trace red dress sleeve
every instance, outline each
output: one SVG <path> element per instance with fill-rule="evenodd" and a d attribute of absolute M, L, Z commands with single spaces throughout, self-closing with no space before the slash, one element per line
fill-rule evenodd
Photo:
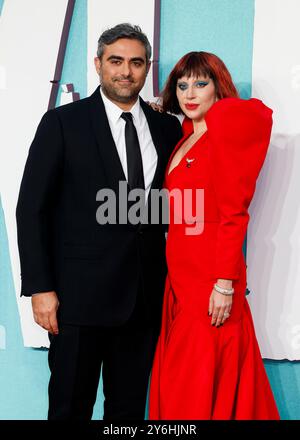
<path fill-rule="evenodd" d="M 225 98 L 215 103 L 207 113 L 205 118 L 207 125 L 209 138 L 212 146 L 211 151 L 212 180 L 220 219 L 217 238 L 215 277 L 225 279 L 238 280 L 241 268 L 242 256 L 242 247 L 249 219 L 248 208 L 254 194 L 257 179 L 265 159 L 270 139 L 272 124 L 272 110 L 266 106 L 259 100 L 254 98 L 247 100 L 236 98 Z"/>

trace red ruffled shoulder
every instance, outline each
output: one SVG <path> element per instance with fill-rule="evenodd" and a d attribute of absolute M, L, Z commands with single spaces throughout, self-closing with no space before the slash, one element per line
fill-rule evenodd
<path fill-rule="evenodd" d="M 218 101 L 210 108 L 205 117 L 208 129 L 209 130 L 220 133 L 222 137 L 227 136 L 232 137 L 233 134 L 236 140 L 240 139 L 251 143 L 257 141 L 260 143 L 264 141 L 269 144 L 272 125 L 272 115 L 273 111 L 260 100 L 255 98 L 245 100 L 238 98 L 225 98 Z"/>
<path fill-rule="evenodd" d="M 261 141 L 264 139 L 269 143 L 272 125 L 272 115 L 273 111 L 260 100 L 255 98 L 245 100 L 238 98 L 225 98 L 218 101 L 210 108 L 205 117 L 208 129 L 220 132 L 221 130 L 224 136 L 228 133 L 234 134 L 235 138 L 239 137 L 246 138 L 250 141 L 256 140 Z M 193 124 L 191 119 L 185 117 L 182 124 L 182 128 L 184 136 L 193 133 Z"/>

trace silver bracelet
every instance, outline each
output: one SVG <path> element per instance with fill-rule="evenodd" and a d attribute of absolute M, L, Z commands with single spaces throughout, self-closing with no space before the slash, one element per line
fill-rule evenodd
<path fill-rule="evenodd" d="M 215 283 L 214 285 L 214 289 L 218 292 L 225 295 L 232 295 L 234 292 L 234 288 L 228 289 L 222 288 Z"/>

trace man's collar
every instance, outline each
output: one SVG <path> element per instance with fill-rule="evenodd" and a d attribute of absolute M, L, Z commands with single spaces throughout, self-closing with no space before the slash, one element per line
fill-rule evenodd
<path fill-rule="evenodd" d="M 124 111 L 119 106 L 114 103 L 108 98 L 106 96 L 103 92 L 100 86 L 100 92 L 105 108 L 106 111 L 109 118 L 113 123 L 117 123 L 117 122 L 121 116 L 121 115 Z M 140 122 L 142 109 L 140 103 L 140 99 L 138 98 L 134 105 L 132 107 L 128 112 L 131 112 L 134 120 L 139 123 Z"/>

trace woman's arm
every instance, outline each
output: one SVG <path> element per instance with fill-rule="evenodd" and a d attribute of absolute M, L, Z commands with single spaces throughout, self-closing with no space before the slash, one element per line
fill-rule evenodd
<path fill-rule="evenodd" d="M 260 101 L 256 99 L 244 100 L 236 98 L 226 98 L 216 103 L 206 115 L 206 119 L 211 147 L 211 156 L 212 178 L 220 219 L 218 230 L 216 247 L 215 276 L 218 286 L 230 289 L 240 277 L 241 270 L 244 269 L 243 244 L 249 220 L 248 208 L 254 194 L 257 179 L 265 158 L 270 139 L 272 123 L 272 110 L 267 107 Z M 216 323 L 224 322 L 224 314 L 230 310 L 234 296 L 223 295 L 213 289 L 212 295 L 213 309 L 215 304 L 217 318 L 213 319 Z"/>

